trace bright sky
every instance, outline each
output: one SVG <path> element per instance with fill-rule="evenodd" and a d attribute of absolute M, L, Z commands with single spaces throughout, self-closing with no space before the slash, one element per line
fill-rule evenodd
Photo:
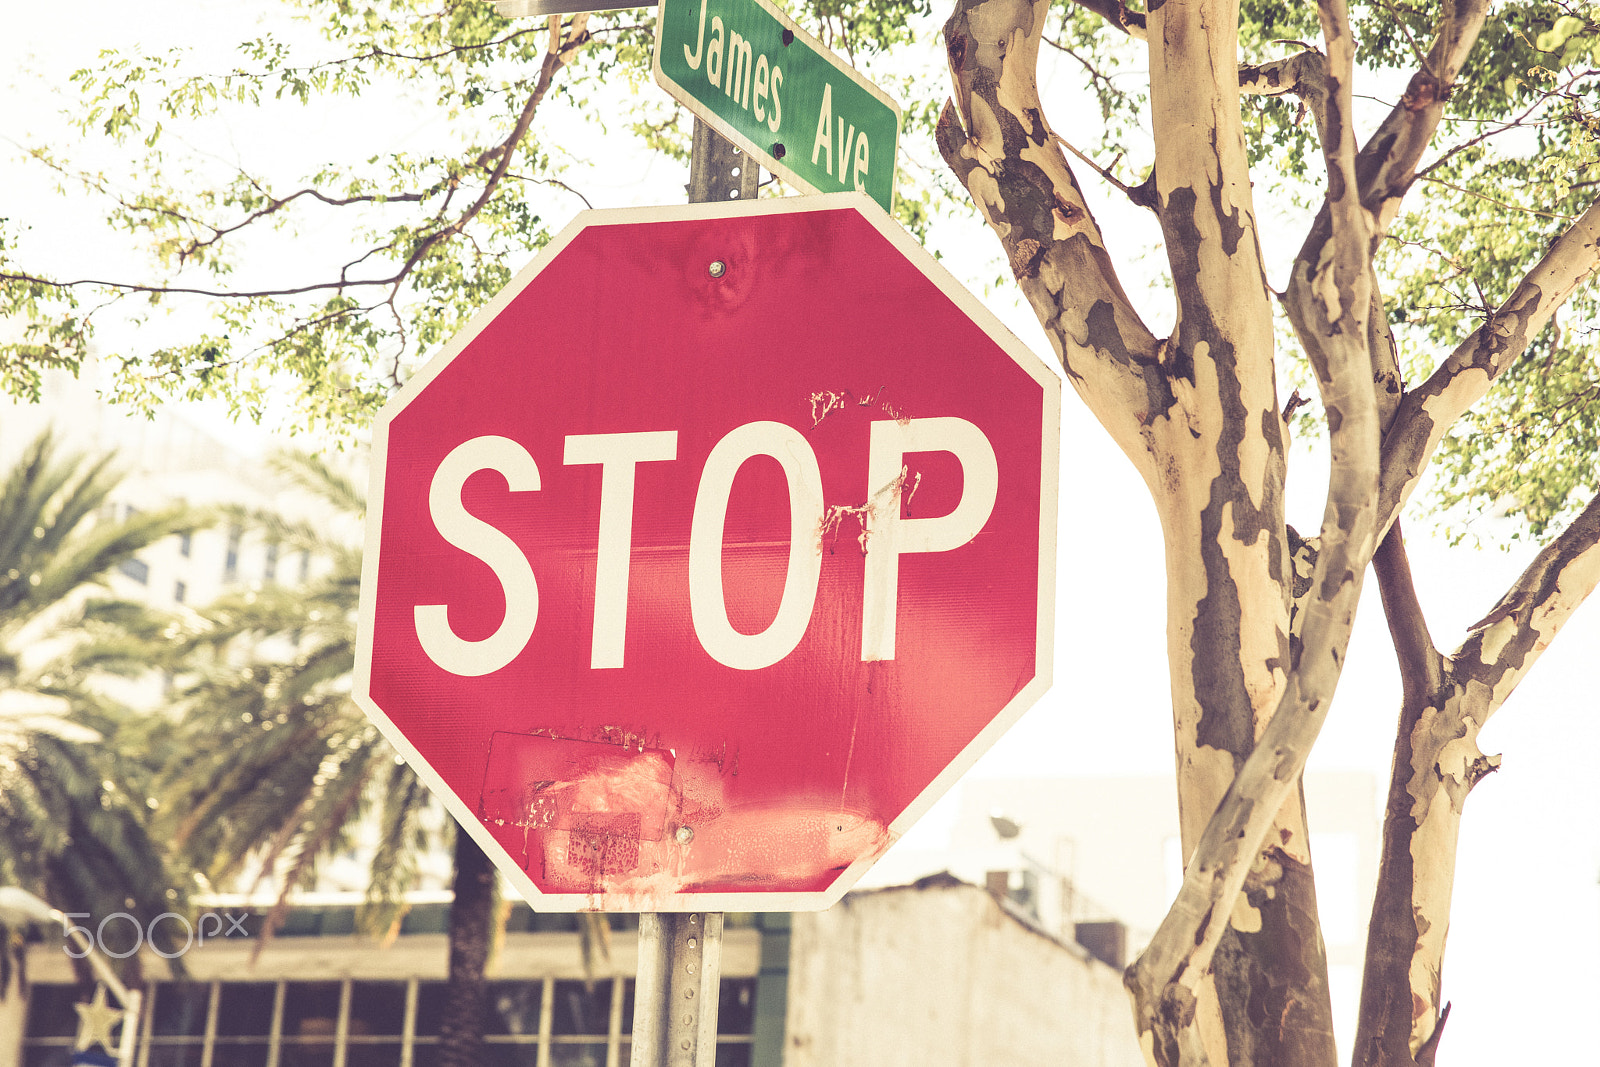
<path fill-rule="evenodd" d="M 1600 1002 L 1600 973 L 1591 962 L 1600 952 L 1600 813 L 1593 754 L 1600 750 L 1600 606 L 1582 610 L 1482 736 L 1484 751 L 1504 753 L 1504 767 L 1473 792 L 1464 823 L 1444 988 L 1454 1007 L 1444 1044 L 1446 1062 L 1458 1065 L 1567 1062 L 1578 1039 L 1572 1006 Z M 1162 551 L 1154 511 L 1131 469 L 1067 389 L 1063 439 L 1056 689 L 969 772 L 976 777 L 1169 773 L 1171 741 L 1163 645 Z M 16 165 L 14 142 L 73 148 L 50 89 L 105 47 L 193 45 L 216 53 L 218 68 L 233 62 L 226 46 L 256 32 L 271 9 L 263 0 L 157 0 L 137 5 L 105 0 L 78 0 L 69 9 L 6 0 L 0 37 L 0 215 L 26 221 L 60 253 L 87 254 L 100 274 L 128 261 L 79 200 L 54 195 L 38 174 Z M 1372 582 L 1339 694 L 1311 768 L 1364 770 L 1387 782 L 1399 685 Z M 1408 529 L 1418 584 L 1436 641 L 1452 648 L 1532 556 L 1531 548 L 1450 548 L 1427 537 L 1426 523 L 1414 520 Z M 597 207 L 682 202 L 685 174 L 669 160 L 620 154 L 621 138 L 582 146 L 598 166 L 577 183 Z M 419 128 L 400 109 L 354 127 L 346 114 L 297 113 L 266 137 L 316 164 L 315 152 L 346 152 L 352 135 L 379 151 L 404 144 Z M 993 240 L 978 224 L 943 227 L 935 239 L 951 266 L 1036 352 L 1049 353 L 1037 325 L 1009 290 L 986 295 L 980 285 L 996 275 Z M 1291 472 L 1291 517 L 1308 533 L 1320 518 L 1324 461 L 1301 451 Z M 1108 232 L 1136 247 L 1151 231 L 1145 218 L 1106 203 L 1097 213 Z M 1041 80 L 1058 126 L 1082 110 L 1067 103 L 1073 72 L 1064 66 Z M 927 817 L 910 844 L 937 844 L 951 812 L 943 805 Z M 943 62 L 937 42 L 930 39 L 925 62 Z M 1130 263 L 1126 276 L 1135 292 L 1140 269 Z M 583 206 L 573 198 L 558 225 Z M 1159 292 L 1144 302 L 1159 308 L 1167 301 Z"/>

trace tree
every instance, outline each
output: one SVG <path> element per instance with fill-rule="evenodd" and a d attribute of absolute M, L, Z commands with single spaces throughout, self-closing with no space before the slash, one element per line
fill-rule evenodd
<path fill-rule="evenodd" d="M 255 872 L 257 882 L 277 879 L 278 899 L 265 924 L 267 937 L 286 914 L 291 893 L 313 881 L 320 860 L 350 848 L 363 825 L 375 826 L 369 877 L 361 924 L 372 933 L 394 933 L 404 913 L 403 894 L 414 885 L 421 856 L 440 845 L 428 819 L 433 796 L 349 698 L 361 570 L 361 549 L 337 535 L 340 518 L 357 529 L 365 511 L 365 496 L 355 483 L 314 455 L 285 452 L 273 461 L 279 476 L 326 506 L 332 517 L 324 522 L 293 521 L 275 513 L 236 512 L 233 517 L 285 546 L 310 552 L 332 565 L 302 588 L 268 585 L 232 591 L 205 609 L 197 627 L 160 634 L 161 659 L 187 679 L 175 699 L 182 715 L 174 730 L 155 721 L 171 758 L 161 778 L 163 835 L 213 883 Z M 454 836 L 447 995 L 441 1023 L 440 1062 L 448 1067 L 471 1067 L 481 1061 L 481 1022 L 488 1006 L 487 966 L 497 918 L 495 868 L 469 834 L 457 832 Z"/>
<path fill-rule="evenodd" d="M 1186 880 L 1170 917 L 1128 975 L 1140 1039 L 1157 1062 L 1295 1065 L 1332 1062 L 1331 1016 L 1299 776 L 1333 696 L 1368 563 L 1373 563 L 1404 679 L 1381 874 L 1370 937 L 1356 1060 L 1362 1064 L 1431 1063 L 1441 1037 L 1440 974 L 1457 828 L 1466 794 L 1495 763 L 1477 749 L 1477 734 L 1600 578 L 1594 270 L 1600 251 L 1600 123 L 1593 106 L 1600 27 L 1591 11 L 1557 2 L 1401 4 L 1162 1 L 1140 11 L 1118 0 L 1080 0 L 1057 15 L 1046 0 L 957 0 L 944 37 L 955 94 L 937 118 L 937 150 L 998 236 L 1007 264 L 1081 397 L 1140 473 L 1159 511 L 1166 546 L 1167 632 Z M 629 16 L 506 25 L 466 1 L 409 23 L 348 2 L 328 5 L 327 25 L 352 47 L 345 59 L 296 67 L 271 45 L 257 44 L 255 72 L 223 85 L 247 96 L 272 85 L 305 98 L 406 69 L 432 79 L 446 110 L 506 95 L 498 137 L 428 159 L 432 183 L 406 184 L 420 169 L 314 181 L 296 193 L 245 177 L 215 190 L 122 198 L 114 212 L 121 225 L 159 237 L 170 264 L 204 271 L 238 231 L 316 200 L 421 207 L 432 229 L 390 229 L 356 254 L 404 266 L 439 304 L 438 332 L 379 330 L 344 305 L 322 304 L 292 320 L 237 289 L 237 333 L 302 375 L 313 415 L 329 410 L 319 396 L 362 411 L 404 374 L 411 344 L 431 345 L 494 286 L 494 233 L 538 245 L 526 200 L 505 193 L 513 155 L 544 181 L 530 116 L 579 82 L 535 79 L 581 60 L 593 76 L 638 71 L 645 35 Z M 1407 570 L 1399 516 L 1431 469 L 1440 477 L 1440 502 L 1513 514 L 1543 546 L 1524 574 L 1446 656 L 1426 629 Z M 71 303 L 87 292 L 178 298 L 187 285 L 177 274 L 109 287 L 78 283 L 0 264 L 13 311 L 34 323 L 10 364 L 24 380 L 29 361 L 71 359 L 86 335 Z M 1167 336 L 1132 298 L 1073 170 L 1081 164 L 1158 222 L 1177 323 Z M 839 48 L 875 67 L 916 29 L 913 7 L 869 1 L 816 4 L 802 14 Z M 84 78 L 87 123 L 160 141 L 133 94 L 168 77 L 166 66 L 117 59 Z M 1332 476 L 1322 528 L 1309 537 L 1289 527 L 1283 506 L 1291 424 L 1300 438 L 1325 437 Z M 181 390 L 222 388 L 245 352 L 208 336 L 187 347 L 126 351 L 125 372 L 176 376 Z M 1065 135 L 1051 126 L 1035 75 L 1042 46 L 1074 63 L 1101 104 L 1100 123 L 1078 108 Z M 1304 238 L 1283 254 L 1260 234 L 1254 199 L 1303 203 Z M 920 174 L 905 220 L 928 233 L 941 179 Z M 206 83 L 170 77 L 167 118 L 206 106 Z M 681 151 L 665 119 L 648 109 L 636 124 L 651 143 Z M 1355 78 L 1394 102 L 1368 119 L 1356 111 Z M 483 206 L 469 217 L 441 214 L 466 187 Z M 336 273 L 325 291 L 347 301 L 355 273 Z M 1314 381 L 1322 402 L 1309 408 L 1290 384 Z M 918 97 L 908 113 L 930 119 L 935 99 Z M 549 36 L 537 68 L 532 40 Z"/>
<path fill-rule="evenodd" d="M 28 155 L 59 178 L 61 192 L 103 204 L 109 225 L 148 237 L 149 270 L 138 276 L 108 277 L 94 259 L 71 264 L 76 276 L 43 269 L 51 251 L 22 260 L 25 228 L 0 216 L 0 318 L 17 324 L 19 336 L 0 339 L 0 384 L 18 396 L 37 397 L 43 367 L 81 368 L 102 322 L 119 317 L 144 325 L 154 314 L 199 306 L 207 320 L 172 343 L 117 339 L 110 364 L 115 398 L 147 408 L 163 399 L 217 397 L 256 420 L 288 382 L 298 391 L 296 425 L 319 425 L 337 434 L 371 416 L 422 357 L 449 339 L 551 233 L 545 218 L 588 202 L 561 180 L 571 152 L 539 130 L 553 108 L 602 124 L 609 110 L 589 98 L 603 83 L 622 78 L 636 87 L 648 77 L 651 20 L 635 12 L 547 21 L 501 19 L 483 0 L 287 0 L 286 6 L 303 9 L 334 51 L 265 35 L 243 44 L 231 70 L 179 55 L 118 54 L 75 76 L 83 101 L 76 128 L 130 152 L 131 183 L 119 173 L 78 165 L 46 144 L 28 146 Z M 229 119 L 288 100 L 321 108 L 352 107 L 351 134 L 414 100 L 420 83 L 439 119 L 424 149 L 334 160 L 307 173 L 288 172 L 271 151 L 226 164 L 181 142 L 174 130 L 215 138 Z M 824 15 L 825 38 L 851 54 L 909 40 L 908 19 L 927 5 L 873 1 L 836 6 Z M 670 109 L 645 97 L 622 123 L 653 146 L 686 161 L 689 141 Z M 298 274 L 287 280 L 250 269 L 275 234 L 291 235 Z M 317 257 L 313 234 L 340 233 L 335 252 Z M 922 219 L 921 200 L 905 199 L 900 215 L 914 226 Z M 566 72 L 581 56 L 589 78 L 575 83 Z"/>
<path fill-rule="evenodd" d="M 1160 513 L 1167 547 L 1168 637 L 1186 877 L 1171 913 L 1127 976 L 1141 1039 L 1158 1063 L 1322 1064 L 1335 1059 L 1299 775 L 1333 697 L 1368 562 L 1373 562 L 1405 683 L 1355 1056 L 1357 1064 L 1432 1063 L 1443 1022 L 1438 989 L 1457 828 L 1466 792 L 1497 762 L 1477 749 L 1476 736 L 1600 577 L 1600 506 L 1593 464 L 1540 453 L 1554 440 L 1593 455 L 1592 341 L 1539 335 L 1600 260 L 1596 117 L 1588 103 L 1600 23 L 1561 5 L 1508 5 L 1492 21 L 1483 2 L 1370 8 L 1356 21 L 1343 0 L 1322 0 L 1313 26 L 1306 11 L 1169 0 L 1145 11 L 1085 0 L 1070 18 L 1102 59 L 1107 36 L 1132 38 L 1147 65 L 1153 149 L 1147 178 L 1132 187 L 1100 172 L 1159 219 L 1177 308 L 1173 334 L 1158 338 L 1127 296 L 1037 93 L 1034 71 L 1049 6 L 960 0 L 944 31 L 956 94 L 940 118 L 939 149 L 1000 238 L 1013 271 L 1079 394 L 1143 476 Z M 1398 515 L 1439 450 L 1456 459 L 1454 493 L 1507 492 L 1538 532 L 1570 519 L 1451 656 L 1441 654 L 1426 629 L 1408 573 Z M 1280 402 L 1273 307 L 1279 304 L 1317 381 L 1332 465 L 1322 530 L 1304 538 L 1285 523 L 1286 421 L 1298 401 Z M 1308 173 L 1316 209 L 1281 293 L 1273 290 L 1252 207 L 1251 164 L 1275 158 Z M 1523 398 L 1508 447 L 1445 436 L 1500 378 Z M 1359 148 L 1352 96 L 1358 50 L 1366 74 L 1414 67 L 1398 101 Z M 1244 109 L 1246 95 L 1297 96 L 1315 131 L 1293 128 L 1284 108 Z M 1421 178 L 1443 191 L 1401 221 L 1402 200 Z M 1535 209 L 1505 182 L 1544 174 Z M 1324 45 L 1265 60 L 1288 36 L 1315 37 Z M 1530 138 L 1490 151 L 1490 137 L 1522 128 Z M 1414 248 L 1443 257 L 1451 271 L 1418 267 Z M 1572 308 L 1586 331 L 1594 316 L 1588 292 Z M 1427 376 L 1408 388 L 1400 353 Z"/>
<path fill-rule="evenodd" d="M 166 946 L 172 932 L 153 918 L 182 904 L 183 896 L 149 830 L 151 777 L 143 749 L 119 745 L 131 712 L 102 693 L 95 683 L 109 673 L 125 673 L 127 634 L 149 620 L 140 606 L 92 595 L 111 569 L 161 538 L 202 525 L 205 517 L 181 508 L 141 513 L 116 521 L 96 519 L 120 478 L 108 458 L 93 460 L 81 454 L 63 454 L 48 431 L 28 445 L 0 487 L 0 884 L 26 888 L 62 911 L 82 916 L 113 953 L 138 943 L 128 922 L 105 922 L 117 913 L 131 914 L 140 929 Z M 0 996 L 9 987 L 10 952 L 0 952 Z"/>
<path fill-rule="evenodd" d="M 176 698 L 181 717 L 164 741 L 172 757 L 162 776 L 162 795 L 168 797 L 162 829 L 212 884 L 245 876 L 254 867 L 256 882 L 277 880 L 278 899 L 264 924 L 267 938 L 288 912 L 290 894 L 314 880 L 319 860 L 350 848 L 364 822 L 377 825 L 362 925 L 375 933 L 392 929 L 403 916 L 403 895 L 415 882 L 418 858 L 433 845 L 425 817 L 432 796 L 348 697 L 361 566 L 361 549 L 338 536 L 340 518 L 359 524 L 365 506 L 363 493 L 351 480 L 309 453 L 277 455 L 273 466 L 286 483 L 306 491 L 333 514 L 317 525 L 269 512 L 234 512 L 234 522 L 260 530 L 280 545 L 313 553 L 331 566 L 303 587 L 253 586 L 228 593 L 204 610 L 197 625 L 165 632 L 161 657 L 185 680 Z M 458 1021 L 480 1017 L 494 883 L 478 875 L 470 837 L 459 835 L 455 902 L 450 925 L 452 991 L 467 987 L 467 999 L 453 998 L 445 1029 L 475 1037 L 476 1027 Z M 447 1034 L 442 1055 L 472 1060 Z M 457 958 L 476 962 L 458 968 Z"/>

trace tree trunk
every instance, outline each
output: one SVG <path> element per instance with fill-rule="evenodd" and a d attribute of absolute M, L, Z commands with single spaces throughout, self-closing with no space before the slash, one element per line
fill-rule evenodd
<path fill-rule="evenodd" d="M 1157 138 L 1155 177 L 1139 195 L 1162 219 L 1178 304 L 1177 326 L 1171 338 L 1155 339 L 1128 300 L 1037 97 L 1033 66 L 1049 3 L 960 0 L 944 31 L 956 95 L 939 123 L 940 150 L 1001 240 L 1019 284 L 1045 328 L 1072 384 L 1142 474 L 1160 512 L 1166 544 L 1167 628 L 1183 849 L 1190 855 L 1284 693 L 1293 660 L 1290 608 L 1296 580 L 1283 513 L 1284 447 L 1273 371 L 1271 313 L 1259 256 L 1233 71 L 1232 13 L 1204 0 L 1171 0 L 1150 12 L 1151 38 L 1194 41 L 1193 49 L 1152 47 L 1152 92 Z M 1333 1060 L 1331 1013 L 1301 796 L 1290 780 L 1278 817 L 1247 874 L 1240 903 L 1217 912 L 1227 925 L 1216 933 L 1215 968 L 1190 970 L 1174 1018 L 1210 1063 L 1323 1066 Z M 1174 1049 L 1150 1048 L 1157 1060 L 1176 1062 Z"/>
<path fill-rule="evenodd" d="M 448 980 L 440 1033 L 440 1067 L 480 1067 L 482 1060 L 482 1035 L 488 1007 L 486 968 L 490 954 L 495 870 L 487 856 L 468 833 L 458 827 L 454 852 L 453 900 L 449 917 L 449 947 Z"/>

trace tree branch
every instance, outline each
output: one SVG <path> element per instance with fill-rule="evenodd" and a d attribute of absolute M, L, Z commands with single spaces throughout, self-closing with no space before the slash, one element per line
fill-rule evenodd
<path fill-rule="evenodd" d="M 959 0 L 943 31 L 956 98 L 946 103 L 936 129 L 936 141 L 944 159 L 1000 239 L 1016 279 L 1043 326 L 1072 384 L 1148 481 L 1159 476 L 1150 451 L 1147 426 L 1176 403 L 1158 359 L 1161 348 L 1132 305 L 1105 250 L 1104 238 L 1041 110 L 1035 74 L 1039 42 L 1049 10 L 1049 0 L 1020 5 L 1000 0 Z"/>
<path fill-rule="evenodd" d="M 1327 90 L 1326 78 L 1327 60 L 1322 53 L 1314 49 L 1306 49 L 1284 58 L 1261 64 L 1245 65 L 1238 68 L 1239 89 L 1243 95 L 1260 96 L 1277 96 L 1291 94 L 1301 97 L 1312 107 L 1320 107 Z"/>
<path fill-rule="evenodd" d="M 1425 178 L 1458 154 L 1500 134 L 1524 127 L 1528 118 L 1546 103 L 1546 98 L 1540 97 L 1514 119 L 1489 129 L 1465 141 L 1453 146 L 1428 165 L 1416 172 L 1415 178 Z M 1568 85 L 1578 80 L 1574 78 Z"/>
<path fill-rule="evenodd" d="M 1560 305 L 1600 267 L 1600 204 L 1597 200 L 1554 243 L 1513 292 L 1424 382 L 1410 390 L 1402 401 L 1393 425 L 1385 436 L 1380 497 L 1380 529 L 1386 528 L 1409 498 L 1448 427 L 1488 392 L 1489 385 L 1520 355 Z"/>
<path fill-rule="evenodd" d="M 1600 580 L 1600 495 L 1596 496 L 1559 536 L 1546 545 L 1508 591 L 1484 617 L 1469 628 L 1470 632 L 1452 658 L 1454 672 L 1461 682 L 1485 687 L 1493 693 L 1491 713 L 1506 699 Z"/>
<path fill-rule="evenodd" d="M 1404 389 L 1404 381 L 1398 358 L 1397 346 L 1391 330 L 1382 292 L 1375 271 L 1369 266 L 1370 304 L 1367 320 L 1367 347 L 1372 367 L 1375 398 L 1378 406 L 1380 435 L 1387 433 L 1395 417 Z"/>
<path fill-rule="evenodd" d="M 1204 0 L 1168 0 L 1151 13 L 1151 39 L 1163 44 L 1150 50 L 1151 113 L 1155 145 L 1156 195 L 1178 306 L 1178 326 L 1173 338 L 1179 373 L 1184 375 L 1196 349 L 1208 354 L 1222 338 L 1208 334 L 1225 332 L 1240 365 L 1270 376 L 1273 345 L 1268 298 L 1253 207 L 1237 81 L 1237 15 L 1229 22 L 1223 5 Z M 1207 326 L 1220 309 L 1227 309 L 1227 330 Z M 1253 397 L 1245 403 L 1250 418 L 1256 405 Z M 1276 413 L 1277 399 L 1273 389 L 1269 407 Z"/>
<path fill-rule="evenodd" d="M 1130 10 L 1122 0 L 1073 0 L 1076 5 L 1086 10 L 1099 15 L 1110 25 L 1139 40 L 1147 40 L 1146 17 L 1144 13 Z"/>
<path fill-rule="evenodd" d="M 1421 702 L 1441 687 L 1443 679 L 1443 663 L 1430 635 L 1417 595 L 1399 521 L 1392 525 L 1374 555 L 1373 566 L 1399 667 L 1405 703 Z"/>
<path fill-rule="evenodd" d="M 376 59 L 389 59 L 420 63 L 432 62 L 464 53 L 494 49 L 540 30 L 536 28 L 522 28 L 483 42 L 458 44 L 439 52 L 423 54 L 409 54 L 374 47 L 358 53 L 302 67 L 269 68 L 269 72 L 253 73 L 240 71 L 236 74 L 263 81 L 272 73 L 283 75 L 306 75 Z"/>
<path fill-rule="evenodd" d="M 573 15 L 564 38 L 559 16 L 551 16 L 549 46 L 543 58 L 539 77 L 511 132 L 494 151 L 495 165 L 477 199 L 452 223 L 442 227 L 418 244 L 401 268 L 399 277 L 407 275 L 435 245 L 459 233 L 490 201 L 509 170 L 515 152 L 526 136 L 538 108 L 553 83 L 555 76 L 590 39 L 587 32 L 588 12 Z"/>
<path fill-rule="evenodd" d="M 1480 732 L 1600 580 L 1600 497 L 1596 497 L 1556 539 L 1549 543 L 1446 662 L 1428 647 L 1408 577 L 1390 571 L 1394 561 L 1374 559 L 1388 608 L 1393 598 L 1401 609 L 1389 612 L 1405 686 L 1386 814 L 1379 877 L 1369 932 L 1354 1063 L 1359 1067 L 1394 1067 L 1431 1061 L 1448 1008 L 1441 1006 L 1439 978 L 1448 926 L 1461 820 L 1466 796 L 1482 778 L 1500 765 L 1499 756 L 1486 756 L 1477 745 Z M 1396 541 L 1397 525 L 1385 543 Z"/>
<path fill-rule="evenodd" d="M 1136 187 L 1129 187 L 1108 170 L 1097 163 L 1059 135 L 1051 131 L 1050 137 L 1074 156 L 1097 173 L 1102 179 L 1123 193 L 1129 200 L 1137 205 L 1155 211 L 1155 205 L 1149 201 L 1144 190 Z"/>
<path fill-rule="evenodd" d="M 1400 209 L 1400 201 L 1413 180 L 1414 169 L 1445 112 L 1445 102 L 1482 28 L 1488 6 L 1485 0 L 1461 0 L 1451 5 L 1421 70 L 1412 75 L 1404 95 L 1355 158 L 1354 185 L 1368 218 L 1368 259 Z M 1313 283 L 1321 276 L 1334 230 L 1330 206 L 1342 200 L 1342 188 L 1352 185 L 1350 174 L 1340 173 L 1337 188 L 1331 173 L 1327 196 L 1296 256 L 1285 305 L 1290 311 L 1290 319 L 1308 354 L 1315 345 Z M 1314 102 L 1312 109 L 1326 152 L 1328 137 L 1346 135 L 1347 119 L 1336 132 Z M 1373 315 L 1382 310 L 1374 285 Z M 1381 349 L 1374 349 L 1374 358 L 1382 358 Z M 1387 369 L 1375 366 L 1381 377 Z"/>
<path fill-rule="evenodd" d="M 1417 180 L 1428 181 L 1462 194 L 1510 211 L 1553 220 L 1573 221 L 1574 216 L 1553 213 L 1516 205 L 1511 203 L 1442 179 L 1419 174 Z"/>
<path fill-rule="evenodd" d="M 63 282 L 21 272 L 0 272 L 0 281 L 36 285 L 63 291 L 81 288 L 95 288 L 111 290 L 122 295 L 141 293 L 148 294 L 194 296 L 222 299 L 258 299 L 304 295 L 311 293 L 372 286 L 389 286 L 404 279 L 406 271 L 385 278 L 349 280 L 342 278 L 338 281 L 314 283 L 301 286 L 258 290 L 218 290 L 187 286 L 135 283 L 92 278 L 81 278 Z M 366 259 L 370 252 L 360 258 Z"/>
<path fill-rule="evenodd" d="M 269 203 L 229 226 L 219 227 L 204 223 L 213 235 L 204 241 L 193 240 L 178 253 L 180 264 L 201 250 L 216 244 L 229 235 L 279 211 L 303 197 L 309 197 L 326 205 L 340 207 L 363 204 L 398 202 L 420 202 L 425 199 L 425 194 L 405 193 L 386 195 L 371 194 L 346 197 L 331 197 L 316 189 L 307 187 L 283 197 L 269 196 Z"/>
<path fill-rule="evenodd" d="M 1424 64 L 1411 78 L 1401 99 L 1363 148 L 1358 163 L 1362 201 L 1375 220 L 1374 237 L 1381 237 L 1397 214 L 1401 200 L 1412 183 L 1416 167 L 1443 116 L 1447 100 L 1480 33 L 1488 11 L 1488 0 L 1459 0 L 1445 6 L 1446 14 Z"/>
<path fill-rule="evenodd" d="M 474 164 L 492 168 L 474 201 L 451 218 L 448 211 L 461 182 L 454 178 L 446 188 L 443 201 L 434 218 L 436 228 L 422 236 L 398 268 L 386 277 L 350 279 L 350 270 L 376 255 L 393 250 L 393 242 L 373 248 L 341 267 L 337 280 L 274 288 L 234 290 L 156 283 L 147 284 L 88 277 L 60 281 L 20 271 L 0 271 L 0 282 L 32 285 L 63 292 L 83 288 L 98 288 L 124 295 L 139 293 L 237 300 L 281 298 L 372 287 L 391 289 L 390 304 L 399 287 L 431 250 L 460 233 L 492 200 L 501 183 L 508 177 L 516 152 L 528 135 L 535 114 L 559 72 L 590 39 L 586 29 L 588 14 L 574 15 L 564 36 L 558 30 L 542 60 L 540 74 L 511 131 L 500 143 L 480 154 Z M 333 197 L 313 188 L 306 188 L 284 197 L 269 197 L 269 203 L 231 226 L 219 227 L 174 214 L 179 220 L 211 229 L 213 236 L 205 241 L 192 241 L 180 255 L 180 261 L 305 196 L 335 206 L 384 201 L 422 202 L 431 194 L 409 193 L 381 196 Z"/>

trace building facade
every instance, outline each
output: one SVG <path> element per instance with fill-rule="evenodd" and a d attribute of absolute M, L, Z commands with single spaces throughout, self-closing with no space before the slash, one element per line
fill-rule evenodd
<path fill-rule="evenodd" d="M 1003 899 L 945 874 L 912 885 L 855 893 L 825 913 L 728 916 L 724 935 L 716 1067 L 923 1067 L 931 1063 L 978 1067 L 1072 1064 L 1119 1067 L 1141 1064 L 1119 971 L 1076 945 L 1051 936 Z M 262 946 L 255 913 L 219 908 L 198 920 L 212 935 L 170 963 L 145 948 L 146 1002 L 138 1023 L 135 1067 L 429 1067 L 436 1062 L 447 955 L 444 903 L 414 906 L 393 943 L 383 946 L 354 933 L 355 902 L 298 907 L 279 936 Z M 490 1005 L 484 1028 L 485 1067 L 621 1067 L 629 1062 L 638 917 L 615 915 L 609 953 L 586 974 L 574 916 L 539 915 L 520 904 L 512 908 L 491 967 Z M 84 996 L 62 941 L 31 945 L 27 958 L 29 981 L 23 1033 L 0 1038 L 0 1067 L 63 1067 L 70 1063 L 79 1020 L 73 1004 Z"/>

